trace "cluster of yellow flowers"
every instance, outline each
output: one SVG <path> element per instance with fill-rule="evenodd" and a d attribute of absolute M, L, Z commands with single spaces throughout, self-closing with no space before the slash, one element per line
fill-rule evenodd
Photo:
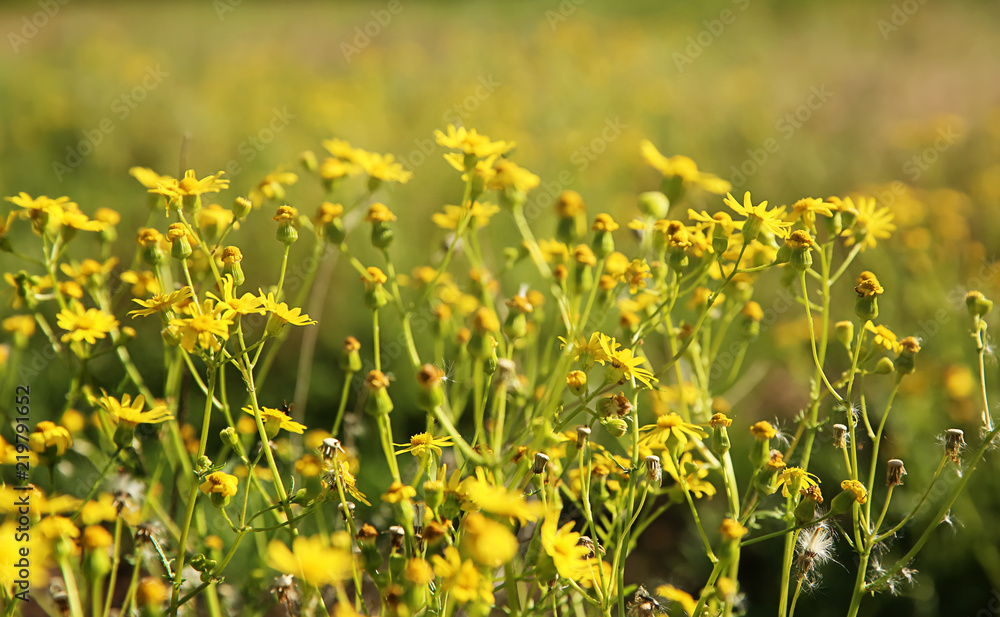
<path fill-rule="evenodd" d="M 435 136 L 464 185 L 462 200 L 433 215 L 433 222 L 451 234 L 443 252 L 401 274 L 392 254 L 401 217 L 374 196 L 387 183 L 406 183 L 412 174 L 390 155 L 368 152 L 336 138 L 322 142 L 330 157 L 303 152 L 301 166 L 327 194 L 311 220 L 289 204 L 299 175 L 278 169 L 225 209 L 207 198 L 230 187 L 222 172 L 200 178 L 190 170 L 180 180 L 138 167 L 131 171 L 152 197 L 148 224 L 137 231 L 131 270 L 121 270 L 112 252 L 122 216 L 104 208 L 91 219 L 67 198 L 14 196 L 2 239 L 23 219 L 40 239 L 25 257 L 33 271 L 6 272 L 18 313 L 1 324 L 15 339 L 3 348 L 6 370 L 13 371 L 39 329 L 73 375 L 60 421 L 38 421 L 24 440 L 0 441 L 2 463 L 48 467 L 48 480 L 4 488 L 3 510 L 21 493 L 30 496 L 32 586 L 44 584 L 49 565 L 60 568 L 65 589 L 48 597 L 64 613 L 79 616 L 88 597 L 96 614 L 109 614 L 122 559 L 135 562 L 121 612 L 175 615 L 196 603 L 215 616 L 233 588 L 254 599 L 260 562 L 275 570 L 274 598 L 293 614 L 487 614 L 499 603 L 518 615 L 566 610 L 647 617 L 664 608 L 642 585 L 633 593 L 629 581 L 640 579 L 689 616 L 729 615 L 740 602 L 739 564 L 743 547 L 774 537 L 785 538 L 780 614 L 792 615 L 803 587 L 815 584 L 831 542 L 824 527 L 838 516 L 860 564 L 848 614 L 856 615 L 862 596 L 895 585 L 912 554 L 879 571 L 869 567 L 873 552 L 914 516 L 919 506 L 894 525 L 886 523 L 892 493 L 901 483 L 902 461 L 878 458 L 888 416 L 902 380 L 916 370 L 917 338 L 898 338 L 879 318 L 878 298 L 887 292 L 873 272 L 860 272 L 852 296 L 834 287 L 861 254 L 893 235 L 893 214 L 868 197 L 804 198 L 787 207 L 733 197 L 730 184 L 682 156 L 665 157 L 648 141 L 640 155 L 663 176 L 659 188 L 637 196 L 638 215 L 623 229 L 609 212 L 589 218 L 584 198 L 572 190 L 557 196 L 555 235 L 536 238 L 544 226 L 527 222 L 524 204 L 540 178 L 511 160 L 515 144 L 452 125 Z M 740 381 L 747 350 L 760 336 L 766 313 L 754 298 L 758 278 L 773 268 L 802 304 L 814 379 L 796 425 L 784 435 L 755 409 L 732 408 L 725 395 Z M 346 334 L 335 374 L 342 388 L 330 414 L 301 415 L 316 338 L 304 336 L 295 405 L 264 406 L 290 390 L 267 378 L 292 327 L 318 324 L 300 308 L 314 301 L 324 255 L 339 254 L 358 278 L 339 287 L 362 298 L 355 315 L 323 324 L 328 333 L 370 320 L 371 331 Z M 626 575 L 625 560 L 667 507 L 686 508 L 705 558 L 706 584 L 687 592 L 645 573 Z M 276 284 L 247 293 L 243 250 L 226 241 L 246 228 L 262 203 L 271 203 L 281 261 Z M 833 431 L 842 491 L 825 503 L 814 458 L 819 435 Z M 502 211 L 510 216 L 518 235 L 498 252 L 480 236 Z M 989 300 L 970 293 L 968 304 L 982 367 Z M 963 457 L 964 433 L 954 428 L 930 485 Z M 877 428 L 865 381 L 894 376 Z M 100 259 L 71 260 L 68 251 L 80 231 L 97 234 Z M 426 429 L 397 444 L 392 419 L 418 410 Z M 286 276 L 302 229 L 313 241 L 294 286 Z M 983 441 L 968 458 L 973 467 L 995 436 L 983 382 Z M 716 213 L 681 206 L 698 193 L 725 195 Z M 158 316 L 159 341 L 123 324 L 129 318 Z M 18 572 L 0 567 L 0 595 L 14 606 Z M 77 497 L 70 497 L 75 478 L 91 467 L 98 472 Z M 347 240 L 356 223 L 371 226 L 367 244 Z M 876 496 L 875 470 L 885 465 L 889 475 L 885 495 Z M 845 297 L 852 297 L 855 319 L 834 321 Z M 867 469 L 857 455 L 868 439 L 874 452 Z M 4 522 L 0 550 L 18 548 Z M 105 354 L 117 358 L 118 376 L 101 369 Z M 381 601 L 372 604 L 364 589 L 375 586 Z M 747 446 L 748 457 L 732 457 L 733 446 Z M 844 356 L 830 363 L 835 340 Z M 749 466 L 739 482 L 735 462 Z M 90 423 L 78 407 L 95 410 Z"/>

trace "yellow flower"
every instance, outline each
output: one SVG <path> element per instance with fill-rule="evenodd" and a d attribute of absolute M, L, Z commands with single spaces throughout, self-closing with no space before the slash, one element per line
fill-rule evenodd
<path fill-rule="evenodd" d="M 454 445 L 450 436 L 436 437 L 429 433 L 425 432 L 412 436 L 409 444 L 393 444 L 397 446 L 408 446 L 403 449 L 396 452 L 397 455 L 409 452 L 416 457 L 421 458 L 432 452 L 438 456 L 442 454 L 442 447 L 448 447 Z"/>
<path fill-rule="evenodd" d="M 353 147 L 346 140 L 336 139 L 327 139 L 322 141 L 322 144 L 327 151 L 336 158 L 346 161 L 355 161 L 357 154 L 360 150 Z"/>
<path fill-rule="evenodd" d="M 58 327 L 68 331 L 61 338 L 62 342 L 73 341 L 85 341 L 91 344 L 95 344 L 97 340 L 105 338 L 110 332 L 118 327 L 119 323 L 113 316 L 101 310 L 94 308 L 84 310 L 83 306 L 77 302 L 73 302 L 68 309 L 61 310 L 57 317 Z"/>
<path fill-rule="evenodd" d="M 258 185 L 257 190 L 269 199 L 284 199 L 285 195 L 284 186 L 289 186 L 295 184 L 299 178 L 295 173 L 289 172 L 274 172 L 267 175 Z"/>
<path fill-rule="evenodd" d="M 480 134 L 474 129 L 468 130 L 462 126 L 457 128 L 453 125 L 448 125 L 446 134 L 439 130 L 435 130 L 435 139 L 438 144 L 448 148 L 458 150 L 467 155 L 472 155 L 478 158 L 484 158 L 504 154 L 516 146 L 515 142 L 497 141 L 491 141 L 489 137 Z"/>
<path fill-rule="evenodd" d="M 495 205 L 476 201 L 472 205 L 467 214 L 467 209 L 460 206 L 450 205 L 444 205 L 444 213 L 433 213 L 432 218 L 433 222 L 439 227 L 446 229 L 456 229 L 463 217 L 469 217 L 474 228 L 483 228 L 488 224 L 490 219 L 495 213 L 499 212 L 499 207 Z"/>
<path fill-rule="evenodd" d="M 381 498 L 385 502 L 394 504 L 411 501 L 416 494 L 416 489 L 408 485 L 404 485 L 400 482 L 394 480 L 387 491 Z"/>
<path fill-rule="evenodd" d="M 319 536 L 308 537 L 301 536 L 294 538 L 291 551 L 283 542 L 274 539 L 268 546 L 267 562 L 270 567 L 280 572 L 294 576 L 311 585 L 318 586 L 344 581 L 350 577 L 353 570 L 354 558 L 348 551 L 331 546 L 327 546 Z"/>
<path fill-rule="evenodd" d="M 653 447 L 668 447 L 668 440 L 671 446 L 675 443 L 682 447 L 686 445 L 689 439 L 702 439 L 707 437 L 707 432 L 699 426 L 684 421 L 682 417 L 675 412 L 659 416 L 655 425 L 642 426 L 638 431 L 643 432 L 649 431 L 649 435 L 644 436 L 639 443 Z"/>
<path fill-rule="evenodd" d="M 224 497 L 230 497 L 236 495 L 238 488 L 238 480 L 236 476 L 221 472 L 213 472 L 207 476 L 205 480 L 199 487 L 201 491 L 207 495 L 218 494 Z"/>
<path fill-rule="evenodd" d="M 671 585 L 663 585 L 656 588 L 656 594 L 672 602 L 677 602 L 689 617 L 693 617 L 697 607 L 697 603 L 690 594 Z"/>
<path fill-rule="evenodd" d="M 3 320 L 2 324 L 3 330 L 16 334 L 26 339 L 31 337 L 35 333 L 36 327 L 35 319 L 29 315 L 14 315 Z"/>
<path fill-rule="evenodd" d="M 774 437 L 778 433 L 769 422 L 764 421 L 760 421 L 751 426 L 751 433 L 758 439 L 769 439 Z"/>
<path fill-rule="evenodd" d="M 670 457 L 661 457 L 664 468 L 676 482 L 680 483 L 683 476 L 684 488 L 692 494 L 698 500 L 704 496 L 713 497 L 717 491 L 713 484 L 705 480 L 709 473 L 709 468 L 706 463 L 694 460 L 691 452 L 687 451 L 682 456 L 676 468 Z"/>
<path fill-rule="evenodd" d="M 450 593 L 453 598 L 460 604 L 478 601 L 491 606 L 495 603 L 490 580 L 481 574 L 472 560 L 462 560 L 458 551 L 455 547 L 449 546 L 445 549 L 443 557 L 436 555 L 432 556 L 435 574 L 442 579 L 442 588 Z"/>
<path fill-rule="evenodd" d="M 577 582 L 590 574 L 590 564 L 587 558 L 592 549 L 579 543 L 580 534 L 571 530 L 575 523 L 569 522 L 558 529 L 559 510 L 549 510 L 542 525 L 541 534 L 542 547 L 551 558 L 559 575 Z"/>
<path fill-rule="evenodd" d="M 299 326 L 311 325 L 318 323 L 314 320 L 310 319 L 308 315 L 302 314 L 300 308 L 296 308 L 290 309 L 285 302 L 276 302 L 274 293 L 270 293 L 265 295 L 263 291 L 259 289 L 259 296 L 267 311 L 271 312 L 273 317 L 280 321 L 281 325 L 288 324 Z"/>
<path fill-rule="evenodd" d="M 514 535 L 507 526 L 487 518 L 479 513 L 474 512 L 466 515 L 462 525 L 462 538 L 459 549 L 481 566 L 496 568 L 510 561 L 518 551 L 518 541 Z"/>
<path fill-rule="evenodd" d="M 798 467 L 787 467 L 778 475 L 778 484 L 782 486 L 782 495 L 787 498 L 793 494 L 798 494 L 799 491 L 818 484 L 818 477 Z"/>
<path fill-rule="evenodd" d="M 161 176 L 155 187 L 149 189 L 150 193 L 162 195 L 173 201 L 179 200 L 185 197 L 195 197 L 207 193 L 216 193 L 229 187 L 229 181 L 220 177 L 226 172 L 220 171 L 213 175 L 207 176 L 200 180 L 196 177 L 194 169 L 186 170 L 183 178 L 179 181 L 169 176 Z"/>
<path fill-rule="evenodd" d="M 466 500 L 466 505 L 472 505 L 471 510 L 478 509 L 498 516 L 518 519 L 522 525 L 529 521 L 538 519 L 540 504 L 526 502 L 521 492 L 517 490 L 509 490 L 502 486 L 497 486 L 487 480 L 480 470 L 476 470 L 480 473 L 478 478 L 469 478 L 464 481 L 461 488 Z"/>
<path fill-rule="evenodd" d="M 501 157 L 495 164 L 494 168 L 496 172 L 487 184 L 487 188 L 494 190 L 502 190 L 508 188 L 513 188 L 519 192 L 526 193 L 539 185 L 540 179 L 537 175 L 511 161 Z"/>
<path fill-rule="evenodd" d="M 752 233 L 754 227 L 768 231 L 780 238 L 785 238 L 792 223 L 781 220 L 781 211 L 773 208 L 770 212 L 766 210 L 767 200 L 755 206 L 752 202 L 750 192 L 746 191 L 744 197 L 744 201 L 742 205 L 728 192 L 724 202 L 734 211 L 747 217 L 743 227 L 743 232 L 745 236 L 749 235 L 750 240 L 756 239 L 756 234 Z"/>
<path fill-rule="evenodd" d="M 154 273 L 150 271 L 139 271 L 125 270 L 119 277 L 122 282 L 132 285 L 131 292 L 134 296 L 141 297 L 145 296 L 150 293 L 155 294 L 160 294 L 160 289 L 159 284 Z"/>
<path fill-rule="evenodd" d="M 81 285 L 86 285 L 93 281 L 95 284 L 102 284 L 105 276 L 110 273 L 118 262 L 117 258 L 112 257 L 102 264 L 94 259 L 86 259 L 82 262 L 78 263 L 74 261 L 70 263 L 64 263 L 60 265 L 60 270 Z"/>
<path fill-rule="evenodd" d="M 179 290 L 166 295 L 162 294 L 156 294 L 149 300 L 142 300 L 134 297 L 133 301 L 144 308 L 133 310 L 128 313 L 133 319 L 138 316 L 147 316 L 160 312 L 165 313 L 170 310 L 176 305 L 186 299 L 192 297 L 192 289 L 186 286 Z"/>
<path fill-rule="evenodd" d="M 371 177 L 383 181 L 405 183 L 413 176 L 412 172 L 404 170 L 400 163 L 395 162 L 392 154 L 381 154 L 359 150 L 357 150 L 355 162 Z"/>
<path fill-rule="evenodd" d="M 335 485 L 338 478 L 343 482 L 346 493 L 355 499 L 369 506 L 371 505 L 364 494 L 357 489 L 355 476 L 351 473 L 349 461 L 341 460 L 334 468 L 334 470 L 326 477 L 326 485 L 336 490 Z"/>
<path fill-rule="evenodd" d="M 165 422 L 174 418 L 165 405 L 157 405 L 148 411 L 144 411 L 145 399 L 140 393 L 133 401 L 129 394 L 124 394 L 120 400 L 110 396 L 102 390 L 103 395 L 99 400 L 100 407 L 112 415 L 112 421 L 117 424 L 124 423 L 134 426 L 139 424 L 148 423 L 152 424 Z"/>
<path fill-rule="evenodd" d="M 406 580 L 416 585 L 426 585 L 433 581 L 434 575 L 432 567 L 428 561 L 418 557 L 408 559 L 404 572 L 404 576 Z"/>
<path fill-rule="evenodd" d="M 161 184 L 167 184 L 173 179 L 168 176 L 162 176 L 149 168 L 135 166 L 129 169 L 129 174 L 136 178 L 146 189 L 155 189 Z"/>
<path fill-rule="evenodd" d="M 371 205 L 364 219 L 367 222 L 378 222 L 382 223 L 396 221 L 397 217 L 388 207 L 381 203 L 376 202 Z"/>
<path fill-rule="evenodd" d="M 262 314 L 266 312 L 262 306 L 263 302 L 260 298 L 248 292 L 239 297 L 235 297 L 233 279 L 231 275 L 225 275 L 222 280 L 223 286 L 221 298 L 209 292 L 205 295 L 217 301 L 216 310 L 221 310 L 221 318 L 231 320 L 235 317 L 250 314 Z"/>
<path fill-rule="evenodd" d="M 748 529 L 735 520 L 727 518 L 721 523 L 719 531 L 723 538 L 729 540 L 737 540 L 749 533 Z"/>
<path fill-rule="evenodd" d="M 291 420 L 288 414 L 279 409 L 272 408 L 261 406 L 260 409 L 261 418 L 264 424 L 266 432 L 271 439 L 275 435 L 282 429 L 299 434 L 303 433 L 307 427 L 300 423 Z M 252 416 L 254 412 L 251 406 L 242 407 L 242 411 Z"/>
<path fill-rule="evenodd" d="M 865 326 L 865 330 L 874 334 L 874 343 L 883 346 L 886 350 L 893 351 L 898 354 L 902 350 L 902 346 L 897 339 L 897 335 L 886 327 L 881 325 L 876 326 L 870 321 L 866 321 Z"/>
<path fill-rule="evenodd" d="M 681 155 L 665 158 L 649 140 L 643 140 L 640 144 L 640 151 L 645 161 L 666 177 L 679 177 L 684 186 L 699 186 L 709 192 L 721 195 L 731 189 L 730 183 L 713 174 L 699 171 L 695 162 L 688 157 Z"/>
<path fill-rule="evenodd" d="M 49 448 L 55 448 L 55 452 L 56 456 L 62 456 L 68 448 L 72 447 L 73 441 L 71 434 L 66 428 L 46 420 L 38 423 L 29 437 L 29 443 L 32 450 L 40 454 L 45 454 Z"/>
<path fill-rule="evenodd" d="M 615 381 L 628 380 L 634 378 L 642 383 L 648 388 L 652 388 L 652 383 L 658 381 L 650 370 L 638 366 L 648 361 L 644 356 L 634 356 L 630 348 L 620 349 L 615 339 L 602 335 L 599 340 L 602 350 L 602 356 L 608 362 L 610 370 Z"/>
<path fill-rule="evenodd" d="M 793 221 L 801 219 L 810 228 L 814 227 L 817 213 L 829 217 L 833 217 L 833 212 L 828 204 L 820 199 L 810 197 L 801 199 L 795 202 L 792 207 Z"/>
<path fill-rule="evenodd" d="M 620 228 L 611 216 L 605 213 L 602 213 L 597 215 L 591 229 L 595 231 L 606 232 L 612 232 Z"/>
<path fill-rule="evenodd" d="M 43 195 L 33 199 L 28 193 L 21 192 L 16 196 L 9 196 L 4 199 L 26 209 L 29 217 L 33 217 L 42 212 L 47 213 L 59 209 L 74 209 L 78 208 L 77 204 L 70 201 L 70 197 L 64 196 L 54 199 Z"/>
<path fill-rule="evenodd" d="M 845 491 L 850 491 L 853 495 L 856 502 L 860 504 L 866 503 L 868 497 L 866 488 L 864 486 L 860 481 L 854 480 L 843 480 L 840 487 Z"/>
<path fill-rule="evenodd" d="M 850 246 L 859 241 L 862 246 L 861 250 L 876 247 L 878 239 L 888 239 L 897 228 L 892 222 L 894 215 L 887 207 L 878 208 L 875 198 L 861 198 L 857 201 L 857 218 L 853 229 L 846 230 L 841 234 L 847 237 L 845 245 Z M 848 210 L 855 207 L 850 197 L 843 199 L 843 207 Z"/>
<path fill-rule="evenodd" d="M 623 275 L 624 280 L 629 286 L 629 292 L 634 295 L 646 287 L 646 279 L 652 277 L 648 264 L 642 259 L 633 259 Z"/>
<path fill-rule="evenodd" d="M 189 353 L 193 352 L 195 346 L 197 345 L 207 350 L 217 351 L 222 347 L 219 339 L 227 340 L 229 336 L 229 326 L 233 324 L 232 320 L 221 317 L 221 311 L 212 307 L 212 300 L 206 299 L 202 305 L 192 302 L 186 309 L 190 317 L 170 319 L 169 325 L 179 329 L 181 347 Z"/>

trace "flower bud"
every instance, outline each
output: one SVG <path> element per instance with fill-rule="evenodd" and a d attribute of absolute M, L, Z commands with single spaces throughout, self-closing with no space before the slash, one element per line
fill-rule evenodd
<path fill-rule="evenodd" d="M 157 230 L 150 228 L 144 228 L 139 230 L 137 240 L 138 244 L 142 247 L 141 255 L 144 262 L 154 267 L 163 261 L 163 255 L 159 245 L 162 240 L 162 236 Z"/>
<path fill-rule="evenodd" d="M 883 357 L 879 359 L 873 372 L 876 374 L 887 374 L 892 373 L 895 369 L 894 363 L 889 357 Z"/>
<path fill-rule="evenodd" d="M 348 336 L 343 343 L 339 366 L 344 371 L 350 373 L 358 373 L 362 368 L 362 363 L 359 352 L 361 346 L 359 341 L 354 336 Z"/>
<path fill-rule="evenodd" d="M 234 288 L 242 285 L 245 281 L 245 276 L 241 266 L 243 256 L 239 248 L 234 246 L 229 246 L 224 248 L 222 252 L 223 270 L 223 276 L 228 275 L 233 279 Z"/>
<path fill-rule="evenodd" d="M 803 272 L 811 267 L 813 260 L 811 254 L 814 242 L 809 233 L 803 230 L 796 230 L 790 234 L 786 242 L 791 249 L 789 264 L 796 272 Z"/>
<path fill-rule="evenodd" d="M 171 254 L 173 258 L 180 260 L 184 260 L 191 256 L 193 250 L 189 241 L 187 227 L 182 223 L 174 223 L 169 226 L 166 236 L 172 245 Z"/>
<path fill-rule="evenodd" d="M 232 208 L 233 215 L 237 220 L 242 219 L 247 216 L 252 209 L 253 204 L 247 197 L 237 197 L 234 201 Z"/>
<path fill-rule="evenodd" d="M 375 310 L 384 306 L 388 303 L 389 299 L 388 294 L 382 285 L 388 281 L 386 276 L 379 268 L 372 266 L 367 269 L 366 274 L 360 278 L 365 284 L 364 304 L 370 309 Z"/>
<path fill-rule="evenodd" d="M 417 377 L 418 387 L 416 403 L 419 408 L 430 412 L 444 403 L 444 392 L 441 384 L 445 376 L 444 372 L 433 364 L 424 364 L 418 372 Z"/>
<path fill-rule="evenodd" d="M 854 335 L 854 324 L 850 321 L 845 320 L 843 321 L 838 321 L 835 325 L 835 335 L 838 341 L 850 350 Z"/>
<path fill-rule="evenodd" d="M 315 153 L 309 149 L 301 153 L 300 158 L 300 162 L 306 171 L 317 171 L 319 166 L 318 159 Z"/>
<path fill-rule="evenodd" d="M 877 296 L 884 294 L 884 289 L 880 284 L 875 275 L 870 272 L 866 271 L 859 276 L 855 290 L 859 297 L 856 301 L 855 310 L 856 314 L 862 322 L 869 321 L 876 319 L 878 315 Z"/>
<path fill-rule="evenodd" d="M 577 448 L 582 449 L 587 443 L 592 432 L 589 426 L 583 425 L 579 425 L 576 430 L 577 434 Z"/>
<path fill-rule="evenodd" d="M 638 198 L 638 206 L 641 212 L 648 217 L 655 219 L 664 219 L 668 215 L 670 204 L 670 200 L 662 192 L 656 191 L 648 191 L 640 194 Z"/>
<path fill-rule="evenodd" d="M 242 461 L 247 462 L 247 457 L 246 457 L 236 431 L 233 427 L 227 427 L 220 432 L 220 436 L 223 442 L 235 453 L 239 456 Z"/>
<path fill-rule="evenodd" d="M 621 437 L 628 431 L 628 426 L 625 420 L 614 416 L 610 416 L 601 420 L 601 422 L 607 432 L 614 437 Z"/>
<path fill-rule="evenodd" d="M 596 217 L 592 227 L 595 233 L 592 244 L 593 251 L 597 257 L 602 259 L 614 252 L 614 240 L 611 233 L 619 228 L 618 224 L 613 220 L 611 216 L 602 213 Z"/>
<path fill-rule="evenodd" d="M 764 465 L 770 458 L 770 439 L 776 435 L 776 431 L 771 424 L 765 421 L 760 421 L 751 426 L 751 432 L 755 438 L 755 443 L 751 446 L 750 459 L 754 468 L 757 469 Z"/>
<path fill-rule="evenodd" d="M 751 301 L 746 303 L 741 311 L 740 334 L 747 341 L 753 341 L 759 336 L 760 328 L 760 323 L 764 317 L 763 312 L 760 306 L 757 302 Z"/>
<path fill-rule="evenodd" d="M 728 427 L 732 425 L 732 420 L 727 417 L 724 413 L 717 413 L 712 416 L 709 422 L 712 429 L 710 447 L 715 454 L 722 456 L 731 449 L 731 445 L 730 438 L 728 434 Z"/>
<path fill-rule="evenodd" d="M 989 300 L 979 291 L 970 291 L 966 297 L 966 304 L 969 314 L 974 317 L 977 316 L 982 317 L 989 313 L 993 307 L 993 303 Z"/>
<path fill-rule="evenodd" d="M 823 503 L 823 498 L 819 486 L 811 485 L 800 491 L 801 498 L 794 511 L 794 517 L 797 525 L 804 525 L 815 519 L 817 507 Z"/>
<path fill-rule="evenodd" d="M 295 224 L 298 214 L 296 209 L 287 205 L 279 206 L 273 220 L 279 223 L 276 235 L 277 240 L 287 246 L 298 240 L 298 233 Z"/>
<path fill-rule="evenodd" d="M 864 504 L 867 500 L 867 491 L 862 483 L 856 480 L 844 480 L 841 484 L 842 492 L 832 499 L 830 506 L 830 512 L 834 515 L 843 514 L 851 510 L 854 503 Z"/>
<path fill-rule="evenodd" d="M 901 350 L 896 362 L 896 368 L 900 377 L 911 374 L 915 369 L 915 356 L 921 349 L 918 339 L 912 336 L 904 338 L 900 343 Z"/>
<path fill-rule="evenodd" d="M 587 390 L 587 376 L 585 372 L 578 370 L 568 372 L 566 379 L 567 386 L 575 395 L 580 396 L 584 395 Z"/>
<path fill-rule="evenodd" d="M 364 220 L 368 222 L 372 223 L 371 241 L 374 246 L 381 249 L 386 249 L 391 245 L 394 239 L 394 234 L 390 223 L 398 219 L 384 204 L 378 203 L 374 203 L 370 207 L 367 215 Z"/>
<path fill-rule="evenodd" d="M 389 381 L 385 374 L 380 371 L 372 370 L 369 374 L 365 381 L 366 386 L 368 389 L 368 398 L 365 405 L 365 411 L 370 414 L 376 416 L 387 415 L 393 410 L 393 404 L 387 392 Z"/>

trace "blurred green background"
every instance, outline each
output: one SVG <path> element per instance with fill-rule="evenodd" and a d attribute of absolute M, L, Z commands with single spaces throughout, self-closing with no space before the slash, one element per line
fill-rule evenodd
<path fill-rule="evenodd" d="M 996 297 L 1000 196 L 1000 15 L 995 2 L 805 2 L 779 1 L 599 3 L 595 0 L 515 2 L 139 2 L 124 4 L 45 0 L 0 5 L 0 29 L 6 44 L 0 58 L 0 185 L 1 194 L 68 195 L 90 214 L 103 205 L 124 213 L 123 230 L 136 228 L 147 216 L 146 192 L 126 171 L 137 164 L 171 176 L 193 167 L 200 176 L 227 169 L 233 187 L 218 200 L 225 205 L 276 169 L 296 170 L 303 150 L 321 151 L 320 140 L 336 136 L 368 150 L 394 153 L 415 176 L 409 184 L 376 195 L 398 213 L 405 230 L 394 249 L 402 263 L 426 263 L 428 238 L 441 239 L 429 214 L 461 198 L 461 185 L 433 142 L 433 131 L 458 122 L 499 139 L 517 140 L 516 160 L 543 178 L 530 200 L 545 209 L 562 188 L 579 190 L 593 213 L 607 210 L 624 222 L 635 213 L 635 194 L 656 188 L 660 176 L 639 159 L 638 141 L 649 137 L 665 155 L 683 154 L 772 205 L 863 190 L 894 210 L 899 230 L 890 247 L 866 252 L 858 265 L 877 270 L 887 288 L 883 322 L 900 335 L 922 334 L 921 372 L 897 405 L 888 448 L 906 459 L 914 489 L 931 473 L 939 451 L 931 436 L 955 425 L 975 433 L 975 405 L 966 385 L 974 357 L 960 300 L 971 287 Z M 956 507 L 956 529 L 941 529 L 917 560 L 918 584 L 868 601 L 862 615 L 978 616 L 1000 588 L 997 463 L 989 459 Z M 790 420 L 806 399 L 809 362 L 795 311 L 792 324 L 767 331 L 748 359 L 763 377 L 729 401 L 749 417 Z M 672 521 L 650 532 L 649 549 L 634 557 L 628 577 L 651 587 L 666 581 L 695 592 L 708 572 L 685 516 L 671 509 Z M 313 415 L 330 408 L 339 389 L 329 367 L 343 338 L 362 317 L 349 314 L 360 288 L 348 264 L 337 263 L 314 367 Z M 741 577 L 751 616 L 776 603 L 780 545 L 750 550 Z M 819 591 L 799 604 L 814 615 L 841 615 L 853 577 L 851 555 L 843 549 Z M 279 251 L 269 226 L 258 223 L 259 246 L 243 262 L 251 283 L 273 283 Z M 289 193 L 288 201 L 310 216 L 323 197 L 319 185 L 304 178 Z M 292 344 L 273 379 L 294 384 L 296 350 Z M 535 221 L 537 236 L 550 237 L 556 225 L 551 217 Z M 722 201 L 695 194 L 687 205 L 717 209 Z M 127 263 L 132 253 L 131 238 L 121 238 L 118 255 Z M 503 239 L 510 225 L 498 217 L 490 231 Z M 27 248 L 35 238 L 13 238 L 15 248 Z M 767 309 L 770 295 L 763 284 L 757 298 Z M 849 290 L 845 291 L 843 319 L 851 317 Z M 22 267 L 4 255 L 3 270 Z M 10 314 L 9 289 L 0 313 Z M 988 367 L 995 387 L 996 362 Z"/>

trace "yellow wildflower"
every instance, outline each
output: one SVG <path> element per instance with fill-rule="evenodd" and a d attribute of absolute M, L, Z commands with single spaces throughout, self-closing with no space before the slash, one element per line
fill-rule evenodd
<path fill-rule="evenodd" d="M 84 309 L 80 303 L 74 301 L 68 309 L 61 310 L 57 317 L 57 325 L 68 332 L 61 337 L 62 342 L 73 341 L 85 341 L 91 344 L 95 344 L 97 340 L 105 338 L 110 332 L 118 327 L 119 323 L 114 316 L 96 308 Z"/>
<path fill-rule="evenodd" d="M 466 515 L 462 525 L 462 539 L 460 545 L 460 550 L 482 566 L 496 568 L 510 561 L 518 551 L 518 543 L 516 538 L 506 525 L 491 520 L 479 513 L 474 512 Z"/>
<path fill-rule="evenodd" d="M 542 525 L 541 534 L 542 547 L 551 558 L 559 575 L 571 580 L 578 581 L 590 574 L 590 564 L 587 557 L 591 552 L 591 548 L 579 543 L 580 534 L 571 530 L 575 523 L 569 522 L 558 529 L 559 510 L 549 510 Z"/>
<path fill-rule="evenodd" d="M 236 476 L 221 472 L 213 472 L 207 476 L 205 480 L 199 487 L 201 491 L 207 495 L 217 494 L 223 497 L 230 497 L 236 495 L 238 488 L 238 480 Z"/>
<path fill-rule="evenodd" d="M 291 550 L 279 540 L 273 540 L 268 546 L 267 562 L 270 567 L 280 572 L 294 576 L 311 585 L 318 586 L 340 582 L 350 578 L 353 570 L 354 558 L 348 551 L 328 545 L 318 536 L 311 537 L 299 536 L 294 539 Z"/>
<path fill-rule="evenodd" d="M 429 433 L 425 432 L 412 436 L 409 444 L 393 444 L 397 446 L 406 446 L 405 448 L 396 452 L 397 455 L 409 452 L 416 457 L 421 458 L 432 452 L 440 457 L 442 453 L 442 447 L 448 447 L 454 445 L 450 436 L 436 437 Z"/>
<path fill-rule="evenodd" d="M 271 439 L 275 435 L 282 429 L 299 434 L 302 434 L 307 427 L 300 423 L 293 421 L 288 414 L 279 409 L 260 406 L 260 412 L 261 418 L 264 424 L 266 432 Z M 242 407 L 242 411 L 252 416 L 254 412 L 251 406 Z"/>
<path fill-rule="evenodd" d="M 748 241 L 756 239 L 755 226 L 757 231 L 766 230 L 778 237 L 785 238 L 792 223 L 781 220 L 781 212 L 778 208 L 767 211 L 766 207 L 768 202 L 764 201 L 755 206 L 752 202 L 750 192 L 746 191 L 744 197 L 744 201 L 742 205 L 728 192 L 724 201 L 729 207 L 738 213 L 748 217 L 743 227 L 743 232 Z"/>
<path fill-rule="evenodd" d="M 490 580 L 481 574 L 471 559 L 463 560 L 455 547 L 449 546 L 445 548 L 444 557 L 436 555 L 432 556 L 435 574 L 442 580 L 442 588 L 450 593 L 452 597 L 460 604 L 478 601 L 491 606 L 495 603 Z"/>
<path fill-rule="evenodd" d="M 499 141 L 491 141 L 489 137 L 480 134 L 474 129 L 468 130 L 464 127 L 456 127 L 449 124 L 446 134 L 439 130 L 435 130 L 435 139 L 438 144 L 448 148 L 458 150 L 467 155 L 472 155 L 478 158 L 485 158 L 506 153 L 517 145 L 513 142 Z"/>
<path fill-rule="evenodd" d="M 156 294 L 149 300 L 142 300 L 134 297 L 133 301 L 144 308 L 133 310 L 128 313 L 133 319 L 138 316 L 147 316 L 160 312 L 165 313 L 181 302 L 192 297 L 192 289 L 186 286 L 179 290 L 166 295 L 162 294 Z"/>

